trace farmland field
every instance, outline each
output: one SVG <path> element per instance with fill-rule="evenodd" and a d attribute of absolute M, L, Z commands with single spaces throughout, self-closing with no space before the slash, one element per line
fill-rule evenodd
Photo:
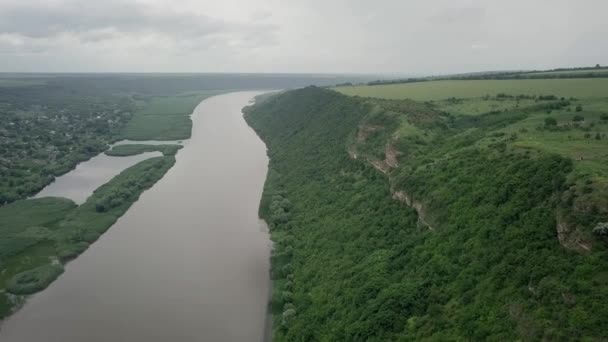
<path fill-rule="evenodd" d="M 487 95 L 496 95 L 502 93 L 512 95 L 526 94 L 531 95 L 542 95 L 549 94 L 561 97 L 574 97 L 578 98 L 599 97 L 608 97 L 608 79 L 535 79 L 531 80 L 451 80 L 369 86 L 347 86 L 334 88 L 344 94 L 353 96 L 372 97 L 391 99 L 411 99 L 420 101 L 441 100 L 453 97 L 458 98 L 466 98 L 481 97 Z"/>

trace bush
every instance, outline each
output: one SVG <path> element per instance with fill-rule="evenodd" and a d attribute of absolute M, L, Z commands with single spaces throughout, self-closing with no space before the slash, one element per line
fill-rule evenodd
<path fill-rule="evenodd" d="M 593 229 L 593 233 L 599 236 L 608 236 L 608 222 L 604 222 L 602 223 L 598 223 Z"/>
<path fill-rule="evenodd" d="M 293 301 L 293 293 L 289 291 L 283 291 L 281 294 L 282 302 L 284 303 L 288 303 Z"/>
<path fill-rule="evenodd" d="M 581 112 L 583 109 L 581 105 L 577 105 L 575 109 L 577 113 L 578 112 Z"/>
<path fill-rule="evenodd" d="M 552 126 L 556 126 L 557 124 L 557 123 L 556 119 L 552 118 L 546 118 L 545 121 L 545 126 L 549 127 Z"/>
<path fill-rule="evenodd" d="M 575 115 L 573 118 L 573 121 L 576 122 L 584 121 L 585 120 L 583 116 L 579 115 Z"/>
<path fill-rule="evenodd" d="M 45 265 L 19 273 L 9 280 L 6 287 L 7 292 L 18 295 L 25 295 L 34 293 L 44 289 L 60 275 L 64 272 L 63 266 L 60 264 L 55 264 L 51 265 Z"/>
<path fill-rule="evenodd" d="M 282 320 L 281 324 L 285 327 L 289 327 L 289 326 L 293 320 L 296 314 L 296 310 L 294 309 L 288 309 L 284 311 L 282 315 Z"/>
<path fill-rule="evenodd" d="M 69 244 L 59 246 L 58 256 L 59 259 L 63 262 L 65 262 L 73 259 L 79 255 L 87 249 L 89 245 L 87 242 L 81 241 L 76 241 L 78 242 L 73 242 Z"/>

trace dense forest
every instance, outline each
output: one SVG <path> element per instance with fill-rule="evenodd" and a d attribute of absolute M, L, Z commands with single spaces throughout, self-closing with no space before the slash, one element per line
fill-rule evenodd
<path fill-rule="evenodd" d="M 384 100 L 349 97 L 330 90 L 310 87 L 270 97 L 245 110 L 245 117 L 269 147 L 270 167 L 259 214 L 268 221 L 275 247 L 272 256 L 274 339 L 278 341 L 344 340 L 603 340 L 608 326 L 608 265 L 606 261 L 606 223 L 608 215 L 596 180 L 576 171 L 572 158 L 540 149 L 516 147 L 517 134 L 505 134 L 504 129 L 559 103 L 559 98 L 536 104 L 529 110 L 495 111 L 476 116 L 454 116 L 431 104 L 404 100 Z"/>

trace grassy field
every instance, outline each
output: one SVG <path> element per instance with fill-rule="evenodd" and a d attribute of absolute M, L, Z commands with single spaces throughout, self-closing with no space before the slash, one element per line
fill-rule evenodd
<path fill-rule="evenodd" d="M 534 105 L 536 101 L 532 99 L 500 98 L 491 97 L 487 98 L 466 98 L 434 101 L 434 104 L 440 109 L 455 115 L 478 115 L 493 111 L 500 111 L 509 110 L 517 108 L 523 108 Z"/>
<path fill-rule="evenodd" d="M 72 201 L 62 198 L 46 198 L 22 200 L 0 207 L 0 269 L 0 318 L 7 316 L 16 305 L 9 294 L 19 295 L 32 293 L 43 289 L 62 272 L 61 264 L 65 263 L 79 255 L 102 234 L 115 223 L 139 197 L 142 192 L 149 188 L 165 174 L 176 163 L 173 155 L 148 159 L 127 169 L 99 188 L 80 206 L 76 206 Z"/>
<path fill-rule="evenodd" d="M 121 138 L 132 140 L 172 140 L 185 139 L 189 138 L 191 134 L 192 123 L 190 116 L 196 106 L 204 99 L 222 92 L 220 91 L 207 91 L 202 93 L 190 93 L 173 96 L 159 96 L 146 98 L 142 104 L 142 108 L 135 113 L 133 117 L 127 124 L 122 131 Z"/>
<path fill-rule="evenodd" d="M 348 86 L 334 88 L 345 95 L 391 99 L 411 99 L 420 101 L 443 100 L 450 98 L 471 98 L 482 97 L 486 95 L 494 96 L 501 93 L 512 95 L 554 95 L 560 97 L 572 97 L 581 98 L 608 97 L 608 79 L 535 79 L 531 80 L 463 80 L 435 81 L 412 83 L 369 86 Z"/>
<path fill-rule="evenodd" d="M 172 156 L 176 154 L 184 146 L 178 145 L 173 145 L 169 144 L 157 145 L 135 144 L 129 144 L 125 145 L 119 145 L 114 147 L 110 150 L 106 151 L 105 154 L 111 156 L 130 156 L 139 154 L 147 152 L 151 152 L 158 151 L 162 153 L 166 156 Z"/>
<path fill-rule="evenodd" d="M 513 145 L 525 148 L 531 148 L 559 154 L 570 158 L 574 161 L 575 169 L 581 173 L 589 175 L 602 183 L 608 183 L 608 99 L 589 99 L 579 101 L 582 109 L 579 113 L 569 108 L 565 108 L 558 110 L 533 112 L 525 119 L 502 129 L 508 134 L 517 134 Z M 557 123 L 556 127 L 547 128 L 544 121 L 548 118 L 554 118 Z M 577 116 L 583 119 L 580 121 L 573 121 Z"/>

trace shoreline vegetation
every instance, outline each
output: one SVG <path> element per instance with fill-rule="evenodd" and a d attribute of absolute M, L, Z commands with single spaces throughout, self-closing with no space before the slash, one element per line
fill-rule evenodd
<path fill-rule="evenodd" d="M 259 213 L 268 222 L 274 246 L 271 263 L 273 340 L 416 340 L 420 339 L 509 340 L 602 339 L 608 322 L 606 276 L 608 204 L 608 164 L 604 158 L 608 131 L 608 95 L 596 97 L 597 89 L 588 89 L 590 96 L 558 96 L 547 91 L 527 93 L 525 88 L 506 93 L 479 86 L 473 97 L 453 97 L 441 87 L 427 95 L 434 101 L 416 101 L 388 93 L 366 98 L 346 96 L 331 90 L 311 87 L 279 94 L 245 109 L 245 118 L 267 145 L 270 162 Z"/>
<path fill-rule="evenodd" d="M 109 182 L 96 189 L 83 205 L 77 206 L 70 200 L 62 198 L 46 198 L 22 200 L 0 207 L 0 239 L 2 254 L 0 266 L 3 270 L 0 281 L 0 319 L 10 314 L 17 304 L 23 301 L 19 296 L 35 293 L 45 288 L 60 275 L 63 270 L 62 266 L 82 253 L 120 218 L 145 190 L 153 186 L 175 163 L 175 156 L 164 156 L 145 160 L 123 171 Z"/>
<path fill-rule="evenodd" d="M 184 146 L 173 144 L 154 145 L 138 144 L 126 144 L 115 146 L 111 149 L 105 152 L 106 155 L 111 156 L 115 156 L 119 157 L 124 156 L 131 156 L 136 155 L 147 152 L 153 152 L 157 151 L 162 153 L 165 156 L 174 156 Z"/>

